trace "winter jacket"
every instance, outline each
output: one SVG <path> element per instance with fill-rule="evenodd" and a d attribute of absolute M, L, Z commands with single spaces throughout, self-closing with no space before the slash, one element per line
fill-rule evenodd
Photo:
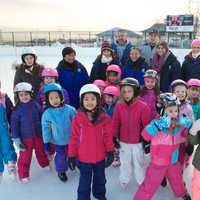
<path fill-rule="evenodd" d="M 10 124 L 11 115 L 14 107 L 12 102 L 8 96 L 7 94 L 0 92 L 0 104 L 1 104 L 5 107 L 7 116 L 8 123 Z"/>
<path fill-rule="evenodd" d="M 49 108 L 43 113 L 42 118 L 42 131 L 43 139 L 44 143 L 52 143 L 58 145 L 64 145 L 68 144 L 68 142 L 71 132 L 71 127 L 72 119 L 76 113 L 75 108 L 72 107 L 68 105 L 64 105 L 64 106 L 57 108 Z"/>
<path fill-rule="evenodd" d="M 116 104 L 116 100 L 115 102 L 113 102 L 110 106 L 106 104 L 104 104 L 104 109 L 105 113 L 109 115 L 111 118 L 113 115 L 114 109 Z"/>
<path fill-rule="evenodd" d="M 180 109 L 180 113 L 181 115 L 185 115 L 189 117 L 192 122 L 194 121 L 194 117 L 192 108 L 190 104 L 186 101 L 182 103 L 181 104 L 181 105 L 179 109 Z"/>
<path fill-rule="evenodd" d="M 79 161 L 87 163 L 96 163 L 105 159 L 106 153 L 107 152 L 112 152 L 113 150 L 113 145 L 111 129 L 112 127 L 112 123 L 111 119 L 108 115 L 103 112 L 99 115 L 95 123 L 92 123 L 89 119 L 86 113 L 82 111 L 80 111 L 74 118 L 72 124 L 72 135 L 71 135 L 68 147 L 68 156 L 71 157 L 76 157 Z"/>
<path fill-rule="evenodd" d="M 193 107 L 192 108 L 194 116 L 195 121 L 196 120 L 200 119 L 200 102 L 196 104 L 191 104 L 193 103 L 189 104 Z"/>
<path fill-rule="evenodd" d="M 14 86 L 19 83 L 22 82 L 27 82 L 31 84 L 33 88 L 34 96 L 36 97 L 39 90 L 41 86 L 42 79 L 41 77 L 41 73 L 43 69 L 43 66 L 37 64 L 33 66 L 33 67 L 32 71 L 29 71 L 26 66 L 27 65 L 21 64 L 16 70 L 14 80 Z"/>
<path fill-rule="evenodd" d="M 144 127 L 149 123 L 150 119 L 150 110 L 148 106 L 139 98 L 141 97 L 137 97 L 133 103 L 129 105 L 123 102 L 119 101 L 116 105 L 114 110 L 113 119 L 113 126 L 112 130 L 113 132 L 113 136 L 118 137 L 120 141 L 125 143 L 132 144 L 136 144 L 140 142 L 141 140 L 141 132 Z"/>
<path fill-rule="evenodd" d="M 169 55 L 165 61 L 161 69 L 160 74 L 160 91 L 164 92 L 168 92 L 170 87 L 171 82 L 172 82 L 177 79 L 180 79 L 181 77 L 181 67 L 179 62 L 172 52 L 170 52 Z"/>
<path fill-rule="evenodd" d="M 4 105 L 2 104 L 0 104 L 0 160 L 3 160 L 7 165 L 8 161 L 14 161 L 14 163 L 17 159 L 17 156 L 14 149 L 13 144 L 10 137 L 8 126 L 8 122 L 6 113 L 6 109 Z M 0 173 L 2 172 L 1 170 Z"/>
<path fill-rule="evenodd" d="M 120 60 L 120 64 L 122 67 L 123 68 L 127 61 L 129 57 L 131 49 L 133 46 L 130 42 L 128 42 L 125 47 L 121 58 Z M 116 43 L 112 43 L 112 48 L 115 54 L 119 57 L 118 46 L 120 46 L 117 42 Z"/>
<path fill-rule="evenodd" d="M 199 57 L 196 59 L 195 59 L 191 56 L 191 52 L 190 54 L 186 56 L 184 61 L 182 65 L 181 72 L 182 78 L 184 81 L 188 81 L 189 79 L 194 78 L 200 79 L 200 57 Z"/>
<path fill-rule="evenodd" d="M 145 59 L 145 62 L 149 65 L 147 66 L 151 66 L 152 62 L 153 56 L 154 55 L 156 51 L 156 47 L 150 47 L 152 46 L 148 43 L 147 43 L 142 46 L 141 51 L 142 57 L 146 58 Z"/>
<path fill-rule="evenodd" d="M 145 72 L 148 68 L 148 67 L 147 63 L 146 63 L 144 58 L 140 57 L 137 61 L 133 62 L 133 61 L 129 59 L 127 62 L 127 64 L 123 67 L 122 78 L 122 79 L 128 77 L 132 77 L 138 80 L 140 84 L 140 85 L 144 85 L 144 76 Z"/>
<path fill-rule="evenodd" d="M 93 83 L 94 81 L 99 79 L 100 80 L 104 80 L 105 82 L 106 78 L 106 70 L 109 65 L 114 64 L 118 65 L 120 64 L 118 60 L 117 59 L 113 59 L 110 63 L 103 63 L 101 62 L 101 58 L 99 55 L 93 64 L 91 71 L 90 78 L 90 82 Z"/>
<path fill-rule="evenodd" d="M 80 99 L 79 98 L 79 92 L 82 86 L 88 83 L 89 81 L 88 73 L 87 72 L 85 68 L 80 62 L 76 61 L 71 65 L 64 60 L 62 60 L 58 65 L 57 70 L 59 75 L 58 79 L 61 86 L 68 91 L 69 96 L 70 100 L 70 105 L 76 108 L 80 107 L 79 106 Z"/>
<path fill-rule="evenodd" d="M 140 98 L 149 106 L 151 114 L 151 120 L 156 118 L 158 115 L 157 111 L 156 106 L 157 97 L 154 90 L 153 89 L 151 90 L 147 90 L 147 93 L 143 96 Z"/>
<path fill-rule="evenodd" d="M 162 128 L 161 120 L 152 120 L 150 124 L 142 131 L 142 135 L 145 140 L 147 141 L 151 141 L 151 150 L 150 150 L 152 158 L 152 161 L 154 164 L 163 166 L 176 163 L 178 161 L 179 153 L 179 147 L 183 140 L 184 140 L 185 130 L 186 132 L 190 128 L 192 123 L 188 117 L 179 117 L 178 123 L 177 124 L 173 129 L 173 133 L 171 134 L 169 133 L 167 128 L 163 126 Z"/>
<path fill-rule="evenodd" d="M 15 138 L 26 139 L 30 139 L 37 135 L 42 134 L 41 125 L 41 108 L 37 102 L 34 100 L 32 100 L 27 103 L 19 103 L 13 112 L 11 118 L 11 127 L 12 137 Z"/>
<path fill-rule="evenodd" d="M 46 100 L 45 102 L 46 99 L 44 91 L 44 85 L 39 91 L 36 99 L 38 103 L 39 103 L 43 110 L 45 110 L 46 106 Z M 64 89 L 63 88 L 64 100 L 65 104 L 69 104 L 69 97 L 68 92 Z"/>

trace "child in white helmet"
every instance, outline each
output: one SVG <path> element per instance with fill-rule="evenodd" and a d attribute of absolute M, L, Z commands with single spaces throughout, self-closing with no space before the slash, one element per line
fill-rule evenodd
<path fill-rule="evenodd" d="M 17 99 L 17 103 L 11 117 L 11 129 L 13 140 L 19 151 L 19 156 L 17 166 L 18 164 L 18 175 L 21 182 L 26 183 L 30 181 L 30 168 L 32 157 L 33 151 L 35 151 L 36 157 L 40 166 L 43 168 L 49 166 L 49 162 L 44 150 L 42 137 L 41 120 L 41 115 L 42 111 L 39 105 L 32 97 L 32 87 L 29 83 L 25 82 L 21 82 L 16 85 L 14 89 Z"/>
<path fill-rule="evenodd" d="M 72 134 L 70 139 L 68 152 L 69 158 L 69 165 L 70 169 L 74 170 L 76 165 L 77 165 L 80 171 L 80 176 L 78 190 L 78 200 L 90 200 L 91 183 L 93 190 L 92 188 L 93 195 L 96 199 L 101 200 L 106 200 L 106 190 L 105 186 L 106 182 L 105 173 L 105 168 L 111 165 L 114 159 L 114 151 L 112 138 L 111 125 L 111 120 L 109 116 L 102 110 L 100 102 L 101 94 L 99 89 L 96 85 L 92 84 L 86 84 L 80 89 L 81 108 L 80 112 L 74 117 L 72 124 Z"/>

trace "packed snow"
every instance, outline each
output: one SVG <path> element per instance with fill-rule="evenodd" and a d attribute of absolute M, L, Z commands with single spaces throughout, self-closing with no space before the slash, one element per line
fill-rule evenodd
<path fill-rule="evenodd" d="M 8 200 L 53 200 L 57 199 L 62 200 L 76 200 L 76 193 L 78 185 L 78 180 L 79 174 L 78 170 L 75 172 L 68 171 L 68 177 L 69 179 L 67 183 L 62 183 L 57 177 L 55 170 L 41 169 L 37 163 L 37 162 L 34 156 L 33 159 L 31 169 L 31 182 L 27 184 L 20 183 L 16 180 L 14 180 L 9 176 L 5 169 L 4 177 L 0 186 L 0 191 L 1 199 Z M 0 46 L 0 79 L 2 82 L 2 90 L 8 93 L 11 98 L 14 98 L 12 93 L 13 87 L 14 70 L 12 65 L 16 63 L 20 63 L 20 53 L 22 48 L 16 48 L 8 46 Z M 108 200 L 131 200 L 138 187 L 134 177 L 129 185 L 125 190 L 120 187 L 118 176 L 119 176 L 119 168 L 109 167 L 111 168 L 106 169 L 107 181 L 107 196 Z M 58 63 L 62 58 L 62 45 L 56 45 L 51 47 L 35 47 L 38 57 L 38 62 L 46 66 L 56 67 Z M 100 52 L 100 48 L 85 48 L 75 47 L 77 54 L 77 59 L 84 64 L 89 73 L 92 66 L 92 63 Z M 173 194 L 169 186 L 165 188 L 160 187 L 153 200 L 172 200 L 176 199 Z M 191 178 L 192 164 L 185 170 L 184 176 L 189 192 L 191 192 Z M 185 55 L 190 51 L 186 49 L 172 49 L 180 62 L 182 62 Z"/>

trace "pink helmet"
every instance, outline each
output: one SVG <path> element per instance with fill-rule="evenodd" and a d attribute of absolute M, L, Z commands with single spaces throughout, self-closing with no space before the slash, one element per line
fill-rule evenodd
<path fill-rule="evenodd" d="M 58 77 L 58 73 L 56 69 L 54 68 L 46 68 L 42 71 L 42 75 L 41 73 L 42 77 Z"/>
<path fill-rule="evenodd" d="M 103 94 L 105 94 L 112 95 L 117 97 L 120 96 L 120 92 L 118 88 L 114 86 L 108 86 L 104 89 Z"/>
<path fill-rule="evenodd" d="M 119 77 L 121 77 L 121 70 L 119 66 L 114 64 L 110 65 L 109 65 L 106 71 L 107 72 L 112 72 L 110 71 L 118 73 Z"/>
<path fill-rule="evenodd" d="M 194 39 L 191 44 L 191 47 L 200 47 L 200 39 Z"/>
<path fill-rule="evenodd" d="M 193 86 L 200 87 L 200 80 L 198 79 L 190 79 L 187 83 L 189 87 Z"/>
<path fill-rule="evenodd" d="M 92 83 L 95 85 L 99 87 L 106 87 L 106 83 L 102 80 L 96 80 Z"/>

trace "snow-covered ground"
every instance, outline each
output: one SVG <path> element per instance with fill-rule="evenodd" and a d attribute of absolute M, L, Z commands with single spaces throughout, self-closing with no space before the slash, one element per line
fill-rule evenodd
<path fill-rule="evenodd" d="M 69 172 L 69 181 L 66 183 L 61 183 L 58 179 L 55 171 L 49 171 L 45 169 L 41 169 L 38 165 L 34 156 L 31 169 L 31 182 L 28 184 L 21 184 L 16 181 L 12 181 L 6 171 L 3 180 L 0 186 L 0 199 L 5 200 L 53 200 L 57 199 L 64 200 L 76 200 L 76 192 L 78 185 L 78 172 Z M 12 86 L 14 75 L 14 71 L 12 67 L 13 62 L 20 62 L 20 56 L 21 48 L 6 47 L 0 46 L 0 79 L 2 82 L 2 87 L 12 98 Z M 124 190 L 120 187 L 118 178 L 119 174 L 119 169 L 111 167 L 106 170 L 107 178 L 107 194 L 108 200 L 131 200 L 133 195 L 136 191 L 138 187 L 134 178 L 132 180 L 126 190 Z M 58 62 L 62 59 L 61 53 L 63 46 L 55 46 L 51 47 L 35 47 L 38 55 L 38 62 L 50 66 L 57 66 Z M 95 60 L 96 56 L 101 50 L 97 48 L 82 48 L 78 47 L 80 48 L 76 48 L 78 60 L 82 62 L 90 73 L 92 62 Z M 175 199 L 171 191 L 170 186 L 166 188 L 160 188 L 156 194 L 153 200 L 173 200 Z M 187 188 L 191 193 L 191 172 L 192 168 L 191 163 L 184 174 L 184 178 L 187 184 Z M 172 50 L 178 58 L 181 63 L 184 57 L 188 52 L 190 50 Z"/>

